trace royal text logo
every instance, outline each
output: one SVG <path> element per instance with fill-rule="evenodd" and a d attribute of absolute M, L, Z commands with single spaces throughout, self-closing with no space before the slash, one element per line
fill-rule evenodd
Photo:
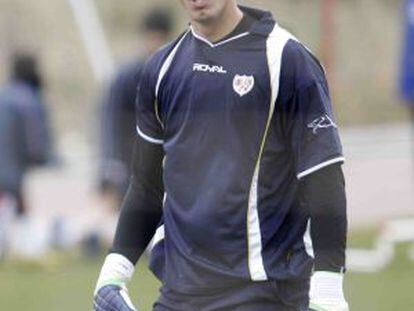
<path fill-rule="evenodd" d="M 193 71 L 200 72 L 205 72 L 223 74 L 227 74 L 227 72 L 223 67 L 223 66 L 214 65 L 210 65 L 204 64 L 195 63 L 193 66 Z"/>

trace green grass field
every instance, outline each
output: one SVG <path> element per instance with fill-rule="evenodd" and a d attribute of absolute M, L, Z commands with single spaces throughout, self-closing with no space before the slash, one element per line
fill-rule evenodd
<path fill-rule="evenodd" d="M 93 288 L 96 279 L 103 259 L 89 260 L 82 259 L 76 255 L 59 255 L 51 256 L 47 262 L 37 263 L 4 263 L 0 265 L 0 310 L 10 310 L 14 311 L 27 310 L 35 311 L 39 310 L 58 311 L 91 310 L 91 300 Z M 392 310 L 405 311 L 414 310 L 414 263 L 410 262 L 406 256 L 407 246 L 403 245 L 397 250 L 397 256 L 390 266 L 381 273 L 371 274 L 362 274 L 348 273 L 346 281 L 346 291 L 352 311 L 388 311 Z M 132 298 L 141 311 L 149 311 L 157 295 L 158 283 L 147 270 L 145 264 L 141 262 L 130 289 Z M 350 245 L 369 245 L 372 235 L 362 234 L 352 236 Z"/>

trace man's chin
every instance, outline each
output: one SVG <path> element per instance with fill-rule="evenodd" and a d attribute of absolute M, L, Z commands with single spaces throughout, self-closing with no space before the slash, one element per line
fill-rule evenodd
<path fill-rule="evenodd" d="M 214 19 L 211 15 L 206 12 L 198 12 L 198 13 L 193 15 L 192 18 L 192 20 L 198 23 L 203 24 L 209 24 L 213 22 L 214 20 Z"/>

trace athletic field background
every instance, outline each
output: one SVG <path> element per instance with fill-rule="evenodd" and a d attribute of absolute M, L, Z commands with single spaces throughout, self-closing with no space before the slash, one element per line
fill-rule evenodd
<path fill-rule="evenodd" d="M 351 246 L 373 247 L 379 230 L 386 219 L 413 215 L 413 183 L 410 147 L 412 139 L 407 115 L 398 98 L 397 82 L 401 33 L 399 11 L 402 0 L 338 0 L 334 20 L 336 27 L 334 33 L 334 69 L 330 78 L 336 113 L 343 135 L 347 160 L 345 167 L 350 212 Z M 95 83 L 74 19 L 66 0 L 0 0 L 0 81 L 5 81 L 7 74 L 7 58 L 17 48 L 33 48 L 40 55 L 47 75 L 47 96 L 59 151 L 64 161 L 64 168 L 51 172 L 35 172 L 28 182 L 28 190 L 35 215 L 40 218 L 53 217 L 54 211 L 63 211 L 71 217 L 76 217 L 81 225 L 96 218 L 101 226 L 101 201 L 93 196 L 96 165 L 97 99 L 102 88 Z M 91 310 L 92 291 L 104 257 L 88 261 L 76 251 L 62 254 L 52 254 L 44 260 L 33 262 L 0 262 L 0 310 L 26 310 L 41 311 Z M 414 263 L 408 260 L 407 254 L 413 245 L 398 245 L 397 255 L 386 270 L 371 274 L 347 273 L 346 292 L 353 311 L 414 311 Z M 120 64 L 139 51 L 139 38 L 136 34 L 137 18 L 154 4 L 167 4 L 177 16 L 176 34 L 185 29 L 186 21 L 177 0 L 95 0 L 115 59 Z M 310 47 L 316 54 L 320 56 L 320 0 L 256 0 L 243 2 L 272 10 L 279 21 Z M 152 303 L 157 296 L 157 283 L 141 263 L 130 289 L 133 300 L 144 311 L 149 311 Z M 113 223 L 102 223 L 110 230 Z"/>
<path fill-rule="evenodd" d="M 87 260 L 76 254 L 65 255 L 54 255 L 46 261 L 38 263 L 8 263 L 0 266 L 0 309 L 15 311 L 25 310 L 36 311 L 71 311 L 92 310 L 91 303 L 93 287 L 103 259 Z M 414 264 L 408 261 L 407 253 L 408 245 L 402 245 L 398 249 L 396 258 L 388 268 L 380 273 L 370 274 L 359 274 L 351 273 L 347 274 L 345 289 L 352 311 L 408 311 L 413 310 L 414 302 L 413 290 L 414 286 Z M 151 307 L 158 294 L 158 283 L 146 268 L 145 262 L 141 262 L 138 266 L 135 276 L 129 290 L 133 301 L 143 311 L 152 311 Z M 372 247 L 374 232 L 364 232 L 351 235 L 351 246 Z"/>

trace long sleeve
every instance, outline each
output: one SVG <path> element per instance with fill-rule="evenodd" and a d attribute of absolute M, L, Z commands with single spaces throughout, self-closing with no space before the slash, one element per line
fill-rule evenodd
<path fill-rule="evenodd" d="M 150 143 L 139 137 L 136 142 L 133 159 L 132 172 L 129 188 L 123 203 L 112 249 L 112 253 L 117 253 L 123 255 L 135 264 L 147 246 L 154 234 L 162 215 L 163 188 L 162 175 L 162 163 L 164 155 L 162 146 Z"/>
<path fill-rule="evenodd" d="M 345 266 L 345 256 L 347 229 L 347 221 L 346 200 L 344 176 L 340 164 L 335 164 L 307 176 L 301 183 L 301 192 L 303 200 L 309 211 L 311 220 L 311 236 L 315 258 L 315 271 L 323 271 L 340 272 L 344 270 Z"/>

